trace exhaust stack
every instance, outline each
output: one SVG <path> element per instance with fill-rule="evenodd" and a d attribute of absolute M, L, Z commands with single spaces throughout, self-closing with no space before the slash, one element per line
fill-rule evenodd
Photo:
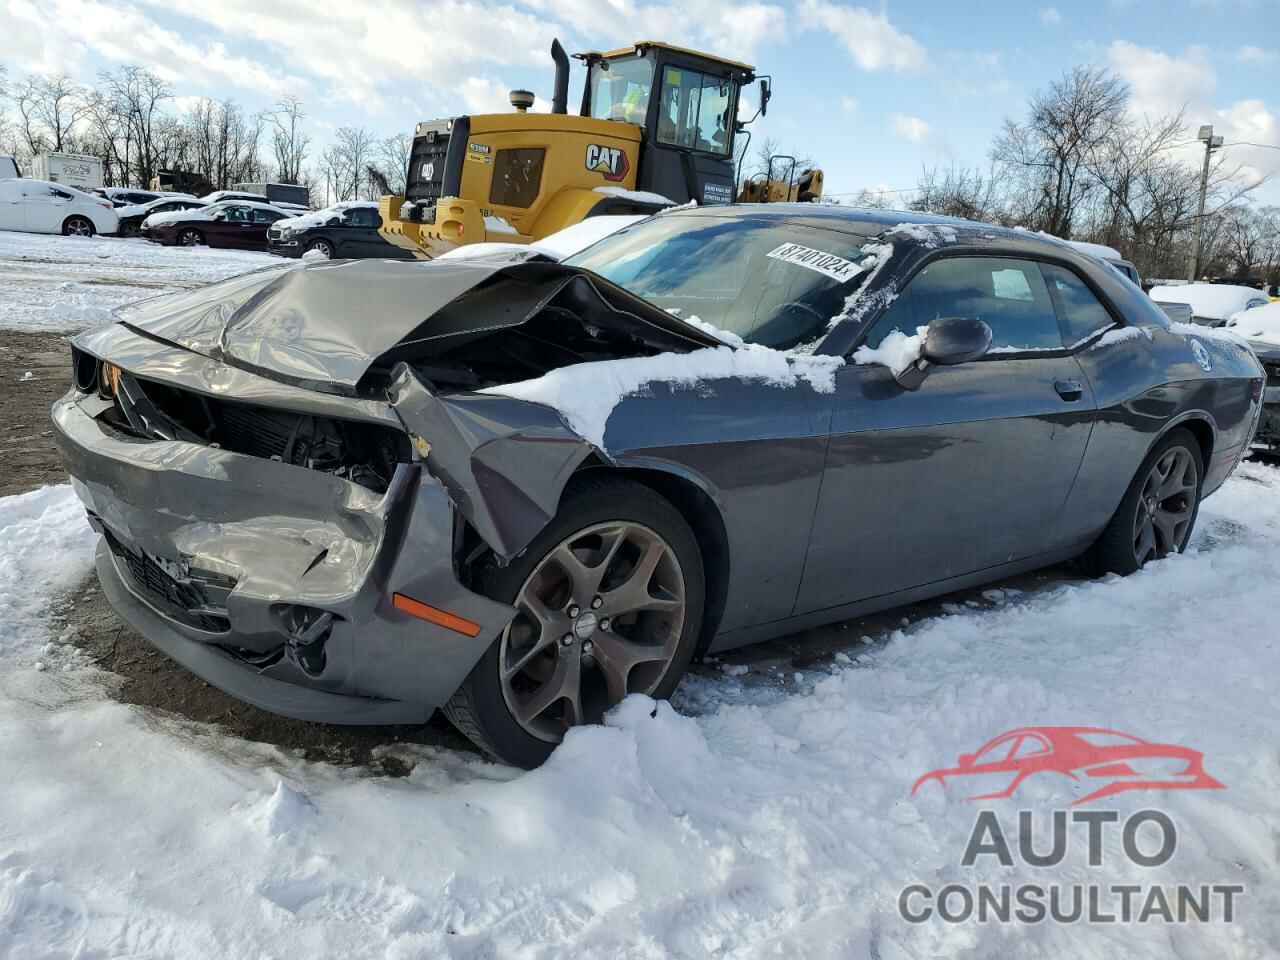
<path fill-rule="evenodd" d="M 570 66 L 568 57 L 558 39 L 553 39 L 551 54 L 556 66 L 555 84 L 553 94 L 551 112 L 558 114 L 567 114 L 567 106 Z"/>

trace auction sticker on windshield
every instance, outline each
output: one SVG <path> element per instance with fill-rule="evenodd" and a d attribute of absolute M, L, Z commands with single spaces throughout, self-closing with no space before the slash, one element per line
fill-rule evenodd
<path fill-rule="evenodd" d="M 784 243 L 767 254 L 770 258 L 797 265 L 820 273 L 842 282 L 855 276 L 864 269 L 857 263 L 829 253 L 794 243 Z"/>

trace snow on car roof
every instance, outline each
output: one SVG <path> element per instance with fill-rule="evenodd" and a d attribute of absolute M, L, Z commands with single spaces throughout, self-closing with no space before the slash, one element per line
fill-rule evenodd
<path fill-rule="evenodd" d="M 1124 257 L 1118 250 L 1106 245 L 1082 241 L 1068 240 L 1067 243 L 1075 249 L 1100 259 L 1119 261 L 1123 261 Z"/>
<path fill-rule="evenodd" d="M 317 211 L 305 212 L 279 221 L 277 225 L 282 228 L 304 229 L 326 225 L 329 218 L 344 211 L 354 209 L 378 209 L 378 203 L 373 201 L 343 201 Z M 281 205 L 280 209 L 288 209 Z"/>
<path fill-rule="evenodd" d="M 1266 299 L 1265 294 L 1251 287 L 1225 284 L 1192 283 L 1177 286 L 1167 285 L 1153 287 L 1150 291 L 1151 300 L 1186 304 L 1190 305 L 1195 316 L 1218 320 L 1224 320 L 1243 310 L 1250 299 Z"/>
<path fill-rule="evenodd" d="M 1242 311 L 1232 316 L 1227 325 L 1231 329 L 1246 339 L 1280 346 L 1280 301 L 1264 306 Z"/>

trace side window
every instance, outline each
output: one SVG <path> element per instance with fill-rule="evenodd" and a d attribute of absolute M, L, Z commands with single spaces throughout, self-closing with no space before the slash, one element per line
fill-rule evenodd
<path fill-rule="evenodd" d="M 354 208 L 345 211 L 342 218 L 344 225 L 359 228 L 377 228 L 381 226 L 380 216 L 377 211 L 370 208 Z"/>
<path fill-rule="evenodd" d="M 272 223 L 281 218 L 281 215 L 273 211 L 254 208 L 252 210 L 252 220 L 256 223 Z"/>
<path fill-rule="evenodd" d="M 985 321 L 993 331 L 992 350 L 993 354 L 1062 349 L 1062 337 L 1048 289 L 1037 264 L 1029 261 L 999 258 L 954 257 L 936 260 L 917 273 L 868 334 L 865 344 L 874 348 L 895 328 L 909 335 L 938 318 L 970 317 Z"/>
<path fill-rule="evenodd" d="M 48 193 L 49 196 L 56 199 L 67 200 L 73 200 L 73 195 L 64 191 L 54 188 L 49 188 Z"/>
<path fill-rule="evenodd" d="M 1063 316 L 1064 338 L 1068 346 L 1073 346 L 1097 332 L 1114 324 L 1114 319 L 1089 288 L 1076 274 L 1064 268 L 1043 263 L 1041 267 L 1046 280 L 1055 294 Z"/>
<path fill-rule="evenodd" d="M 226 208 L 226 217 L 227 221 L 240 223 L 249 222 L 250 218 L 249 213 L 249 208 L 241 206 L 230 206 Z"/>
<path fill-rule="evenodd" d="M 662 143 L 726 155 L 728 151 L 728 126 L 732 97 L 732 85 L 725 79 L 685 69 L 668 66 L 664 68 L 658 120 L 657 140 Z"/>

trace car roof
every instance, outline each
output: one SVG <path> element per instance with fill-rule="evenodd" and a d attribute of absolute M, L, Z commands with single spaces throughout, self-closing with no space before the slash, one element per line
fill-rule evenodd
<path fill-rule="evenodd" d="M 236 197 L 226 197 L 213 202 L 207 202 L 207 206 L 211 207 L 213 206 L 230 205 L 244 206 L 255 209 L 263 209 L 281 213 L 287 212 L 272 204 L 258 201 L 241 199 Z"/>
<path fill-rule="evenodd" d="M 1041 233 L 957 218 L 917 212 L 860 208 L 820 203 L 769 203 L 720 205 L 675 208 L 661 212 L 658 216 L 707 217 L 785 220 L 864 237 L 876 237 L 897 227 L 922 226 L 949 227 L 955 231 L 957 241 L 1013 248 L 1029 254 L 1048 254 L 1074 262 L 1097 263 L 1097 259 L 1081 252 L 1066 241 Z M 894 244 L 929 245 L 927 240 L 905 232 L 891 239 Z"/>

